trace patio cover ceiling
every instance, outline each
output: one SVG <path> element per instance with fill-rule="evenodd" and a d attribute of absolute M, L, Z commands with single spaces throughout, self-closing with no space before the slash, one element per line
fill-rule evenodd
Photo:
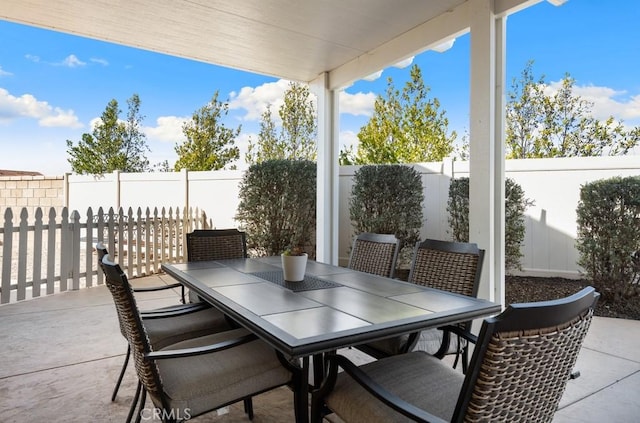
<path fill-rule="evenodd" d="M 468 0 L 226 0 L 3 0 L 0 15 L 1 19 L 125 45 L 279 78 L 308 82 L 327 72 L 330 89 L 336 89 L 468 31 L 469 17 Z M 536 3 L 541 0 L 495 0 L 496 14 L 509 13 Z"/>
<path fill-rule="evenodd" d="M 470 57 L 471 69 L 470 82 L 470 240 L 487 250 L 479 293 L 479 297 L 504 302 L 504 164 L 503 139 L 504 39 L 507 15 L 543 0 L 212 0 L 1 0 L 0 19 L 40 27 L 280 78 L 311 83 L 318 92 L 318 181 L 317 256 L 320 261 L 337 264 L 338 226 L 337 154 L 339 119 L 337 91 L 356 81 L 471 30 Z M 559 6 L 565 0 L 546 0 Z"/>

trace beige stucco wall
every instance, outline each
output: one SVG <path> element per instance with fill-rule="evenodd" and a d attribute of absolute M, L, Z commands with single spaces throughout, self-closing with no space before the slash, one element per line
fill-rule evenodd
<path fill-rule="evenodd" d="M 54 207 L 58 215 L 65 204 L 65 180 L 64 176 L 8 176 L 4 177 L 0 177 L 0 219 L 4 222 L 4 215 L 7 208 L 11 208 L 13 214 L 21 213 L 22 208 L 26 208 L 29 216 L 29 222 L 33 221 L 36 209 L 41 206 L 45 219 L 48 214 L 49 208 Z M 18 217 L 14 215 L 14 219 Z"/>

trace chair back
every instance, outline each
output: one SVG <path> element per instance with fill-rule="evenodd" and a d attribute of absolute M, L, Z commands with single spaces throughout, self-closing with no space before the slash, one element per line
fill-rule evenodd
<path fill-rule="evenodd" d="M 484 250 L 478 248 L 476 243 L 463 243 L 428 239 L 424 241 L 416 243 L 413 256 L 412 264 L 408 280 L 413 283 L 464 295 L 476 297 L 478 291 L 484 256 Z"/>
<path fill-rule="evenodd" d="M 117 263 L 112 262 L 109 255 L 105 255 L 102 261 L 102 267 L 105 274 L 106 284 L 112 295 L 120 322 L 124 330 L 133 355 L 136 370 L 139 380 L 154 401 L 162 401 L 163 386 L 155 362 L 146 358 L 145 354 L 151 352 L 152 348 L 142 321 L 132 288 L 125 274 Z"/>
<path fill-rule="evenodd" d="M 236 229 L 216 229 L 214 230 L 195 230 L 187 235 L 186 239 L 187 243 L 187 256 L 189 262 L 231 259 L 247 258 L 246 234 Z"/>
<path fill-rule="evenodd" d="M 99 265 L 102 266 L 102 259 L 108 254 L 108 250 L 107 249 L 102 242 L 98 242 L 97 244 L 96 242 L 95 249 L 97 254 L 98 260 Z"/>
<path fill-rule="evenodd" d="M 108 254 L 107 248 L 105 247 L 103 243 L 99 242 L 95 244 L 95 249 L 97 254 L 99 267 L 101 268 L 106 278 L 106 274 L 104 270 L 103 260 Z M 121 317 L 120 313 L 117 313 L 118 320 L 121 334 L 125 339 L 129 339 L 127 337 L 125 325 Z M 107 286 L 111 292 L 111 286 L 107 285 Z"/>
<path fill-rule="evenodd" d="M 398 253 L 400 245 L 400 241 L 395 235 L 389 234 L 361 233 L 356 238 L 353 244 L 348 267 L 352 269 L 381 276 L 390 277 L 394 276 Z"/>
<path fill-rule="evenodd" d="M 589 328 L 599 295 L 592 287 L 587 287 L 572 296 L 558 300 L 510 305 L 504 312 L 483 322 L 478 341 L 458 401 L 452 421 L 514 421 L 516 415 L 518 421 L 551 421 L 570 377 L 583 341 Z"/>

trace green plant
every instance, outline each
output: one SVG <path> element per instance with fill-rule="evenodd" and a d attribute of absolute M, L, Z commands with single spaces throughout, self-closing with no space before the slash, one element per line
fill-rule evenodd
<path fill-rule="evenodd" d="M 304 247 L 302 246 L 287 246 L 282 253 L 283 255 L 290 256 L 301 256 L 305 254 Z"/>
<path fill-rule="evenodd" d="M 449 214 L 448 221 L 453 239 L 458 242 L 468 242 L 469 238 L 469 178 L 459 178 L 450 180 L 448 197 L 447 210 Z"/>
<path fill-rule="evenodd" d="M 315 257 L 316 197 L 316 163 L 305 160 L 268 160 L 248 167 L 240 184 L 240 201 L 235 219 L 240 222 L 240 226 L 247 234 L 247 244 L 253 256 L 280 255 L 288 246 L 304 248 L 311 257 Z"/>
<path fill-rule="evenodd" d="M 576 211 L 577 215 L 578 233 L 576 246 L 580 254 L 578 263 L 585 271 L 587 277 L 603 296 L 615 300 L 639 294 L 639 289 L 636 280 L 638 272 L 638 252 L 640 248 L 640 176 L 625 177 L 616 177 L 590 182 L 581 187 L 579 204 Z"/>
<path fill-rule="evenodd" d="M 349 203 L 350 218 L 356 233 L 368 232 L 386 234 L 394 234 L 400 241 L 400 267 L 405 264 L 410 257 L 415 243 L 419 240 L 423 219 L 422 203 L 424 199 L 423 188 L 420 174 L 412 167 L 404 165 L 367 165 L 360 168 L 354 175 L 354 182 Z"/>
<path fill-rule="evenodd" d="M 524 213 L 528 207 L 534 204 L 531 200 L 527 199 L 522 188 L 510 178 L 506 178 L 505 183 L 505 267 L 507 271 L 521 268 L 521 245 L 525 236 Z M 447 210 L 449 214 L 448 221 L 453 239 L 458 242 L 469 242 L 469 178 L 464 177 L 450 181 Z"/>

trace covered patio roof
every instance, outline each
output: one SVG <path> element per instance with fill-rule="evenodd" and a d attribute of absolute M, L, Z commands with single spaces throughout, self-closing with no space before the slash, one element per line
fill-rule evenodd
<path fill-rule="evenodd" d="M 318 207 L 317 258 L 321 261 L 337 264 L 338 240 L 338 146 L 339 128 L 338 91 L 355 81 L 467 32 L 471 32 L 470 61 L 470 239 L 487 251 L 479 296 L 504 303 L 504 102 L 504 79 L 506 16 L 543 0 L 240 0 L 4 0 L 0 12 L 1 19 L 252 72 L 311 84 L 317 94 L 318 124 Z M 564 0 L 547 0 L 560 5 Z"/>
<path fill-rule="evenodd" d="M 228 67 L 290 80 L 310 82 L 325 72 L 329 74 L 329 89 L 339 88 L 401 60 L 421 52 L 468 31 L 470 27 L 471 0 L 298 0 L 244 0 L 240 1 L 202 0 L 5 0 L 0 11 L 1 19 Z M 495 0 L 495 15 L 503 15 L 536 3 L 541 0 Z"/>

